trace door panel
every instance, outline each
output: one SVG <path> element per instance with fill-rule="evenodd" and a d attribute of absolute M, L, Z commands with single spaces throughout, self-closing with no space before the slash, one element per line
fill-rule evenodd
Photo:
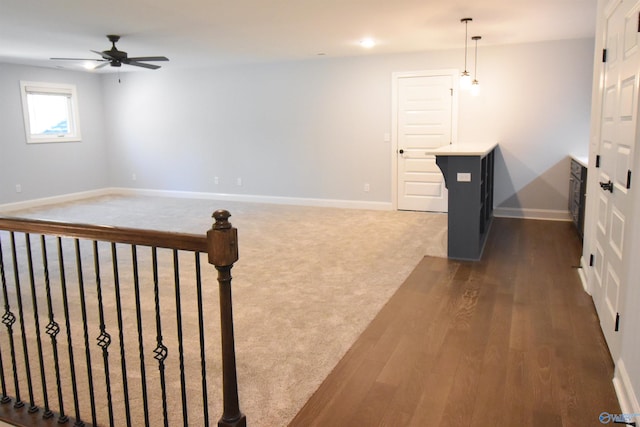
<path fill-rule="evenodd" d="M 618 144 L 617 149 L 616 159 L 616 163 L 615 172 L 616 170 L 615 180 L 616 190 L 620 191 L 626 194 L 628 193 L 627 185 L 627 181 L 628 171 L 630 170 L 632 162 L 631 153 L 632 155 L 632 149 L 630 146 L 622 144 Z"/>
<path fill-rule="evenodd" d="M 452 119 L 453 109 L 452 92 L 454 80 L 454 74 L 414 75 L 396 78 L 397 96 L 395 108 L 397 128 L 397 207 L 401 210 L 410 210 L 447 212 L 448 198 L 442 174 L 435 162 L 435 156 L 426 154 L 427 150 L 451 143 L 452 139 Z"/>
<path fill-rule="evenodd" d="M 598 217 L 597 221 L 598 231 L 601 233 L 606 233 L 607 219 L 608 204 L 608 200 L 604 195 L 600 195 L 598 207 Z M 608 180 L 604 181 L 608 183 Z"/>
<path fill-rule="evenodd" d="M 620 116 L 621 120 L 627 120 L 625 121 L 633 120 L 634 100 L 633 92 L 635 84 L 635 79 L 633 76 L 622 82 L 621 86 L 620 101 L 620 109 L 621 107 Z"/>
<path fill-rule="evenodd" d="M 638 18 L 635 14 L 634 7 L 633 7 L 630 12 L 625 18 L 624 35 L 624 55 L 625 59 L 634 55 L 638 45 L 638 39 L 637 35 L 638 31 L 638 25 L 639 23 Z"/>
<path fill-rule="evenodd" d="M 603 119 L 604 122 L 612 122 L 614 117 L 615 101 L 615 94 L 616 90 L 615 86 L 613 87 L 608 87 L 605 92 L 604 98 Z"/>
<path fill-rule="evenodd" d="M 604 264 L 603 266 L 604 258 L 604 252 L 600 245 L 596 243 L 595 256 L 595 261 L 594 270 L 596 281 L 598 286 L 599 294 L 601 294 L 603 285 L 602 280 L 604 269 Z"/>
<path fill-rule="evenodd" d="M 440 183 L 422 182 L 417 180 L 412 182 L 407 182 L 405 186 L 405 194 L 412 196 L 423 197 L 440 197 L 442 194 Z"/>
<path fill-rule="evenodd" d="M 618 277 L 615 272 L 615 268 L 610 265 L 607 268 L 607 272 L 606 295 L 605 302 L 607 306 L 608 311 L 613 312 L 617 311 L 618 304 L 618 300 L 620 285 L 620 281 Z"/>
<path fill-rule="evenodd" d="M 611 211 L 611 226 L 609 235 L 610 237 L 610 245 L 614 253 L 620 261 L 622 259 L 624 243 L 624 232 L 625 220 L 624 215 L 615 208 Z"/>

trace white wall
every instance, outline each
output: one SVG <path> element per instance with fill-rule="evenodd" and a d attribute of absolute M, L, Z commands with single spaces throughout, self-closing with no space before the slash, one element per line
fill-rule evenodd
<path fill-rule="evenodd" d="M 315 57 L 307 61 L 191 70 L 167 69 L 126 73 L 104 75 L 0 64 L 0 124 L 3 130 L 0 146 L 0 204 L 101 188 L 108 186 L 378 202 L 391 203 L 391 144 L 383 141 L 385 133 L 391 133 L 391 74 L 395 71 L 458 68 L 462 65 L 462 50 L 350 58 Z M 480 46 L 478 76 L 483 88 L 480 97 L 461 94 L 459 141 L 497 141 L 501 143 L 496 164 L 496 205 L 517 210 L 538 209 L 566 213 L 569 153 L 587 153 L 593 50 L 593 39 L 486 47 Z M 83 143 L 27 145 L 24 140 L 18 81 L 22 79 L 74 83 L 79 87 Z M 363 183 L 370 183 L 371 192 L 363 192 Z M 15 193 L 15 184 L 22 184 L 23 193 Z M 236 178 L 242 178 L 242 186 L 236 186 Z"/>
<path fill-rule="evenodd" d="M 410 54 L 334 59 L 324 57 L 303 61 L 216 69 L 176 70 L 122 74 L 120 84 L 114 74 L 103 77 L 110 158 L 110 179 L 113 186 L 261 195 L 391 202 L 391 146 L 382 139 L 391 129 L 391 72 L 461 67 L 463 56 L 462 50 Z M 567 212 L 569 153 L 587 154 L 588 148 L 593 51 L 592 39 L 479 48 L 479 79 L 483 87 L 481 97 L 461 96 L 459 141 L 498 140 L 501 146 L 496 167 L 496 205 L 517 209 L 536 209 Z M 363 192 L 363 183 L 370 183 L 371 192 Z M 243 186 L 235 185 L 238 177 L 242 178 Z"/>
<path fill-rule="evenodd" d="M 120 84 L 114 79 L 105 78 L 106 105 L 110 113 L 111 171 L 112 183 L 118 186 L 263 195 L 357 200 L 364 197 L 363 182 L 371 183 L 373 200 L 388 200 L 390 171 L 389 156 L 390 145 L 383 143 L 383 133 L 389 131 L 389 109 L 390 75 L 380 71 L 370 73 L 365 64 L 360 62 L 310 61 L 219 70 L 215 69 L 124 75 Z M 243 186 L 236 186 L 236 178 L 242 178 Z M 214 176 L 219 176 L 219 186 L 214 184 Z M 137 182 L 131 182 L 133 172 L 137 175 Z"/>
<path fill-rule="evenodd" d="M 488 48 L 478 61 L 482 71 L 482 83 L 486 83 L 483 99 L 461 101 L 461 139 L 472 141 L 476 135 L 484 139 L 494 139 L 500 143 L 500 155 L 497 160 L 495 176 L 495 203 L 498 207 L 530 210 L 567 211 L 569 154 L 584 155 L 588 154 L 593 53 L 593 39 Z"/>
<path fill-rule="evenodd" d="M 81 72 L 73 72 L 0 63 L 0 148 L 0 204 L 16 202 L 102 188 L 108 185 L 107 146 L 104 134 L 104 114 L 102 106 L 102 89 L 99 76 Z M 22 105 L 20 87 L 20 80 L 75 84 L 77 89 L 82 137 L 82 142 L 27 144 L 22 113 Z M 22 192 L 16 193 L 16 184 L 21 184 Z"/>

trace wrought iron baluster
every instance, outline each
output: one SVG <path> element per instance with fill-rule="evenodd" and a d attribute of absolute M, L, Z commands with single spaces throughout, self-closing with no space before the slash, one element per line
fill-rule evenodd
<path fill-rule="evenodd" d="M 0 384 L 2 393 L 2 397 L 0 399 L 0 403 L 3 404 L 10 403 L 11 399 L 7 394 L 6 384 L 5 379 L 5 372 L 1 347 L 0 348 Z"/>
<path fill-rule="evenodd" d="M 84 422 L 81 421 L 80 409 L 78 397 L 77 382 L 75 367 L 72 338 L 67 287 L 64 260 L 64 254 L 63 249 L 62 240 L 59 236 L 57 239 L 58 255 L 60 279 L 61 288 L 63 300 L 63 307 L 65 322 L 69 360 L 71 380 L 75 414 L 75 426 L 80 427 L 84 426 Z"/>
<path fill-rule="evenodd" d="M 44 362 L 41 337 L 37 298 L 33 261 L 31 242 L 30 235 L 26 232 L 25 239 L 29 274 L 30 280 L 32 299 L 32 303 L 34 314 L 34 321 L 37 347 L 40 371 L 44 406 L 43 418 L 46 419 L 50 418 L 54 415 L 49 406 L 49 402 L 47 386 L 45 366 Z"/>
<path fill-rule="evenodd" d="M 26 378 L 29 398 L 29 404 L 28 413 L 36 413 L 39 409 L 35 404 L 34 400 L 30 364 L 29 354 L 25 328 L 21 286 L 21 282 L 19 274 L 19 269 L 15 238 L 15 233 L 11 231 L 11 246 L 14 271 L 14 277 L 16 289 L 16 299 L 18 307 L 18 319 L 20 327 Z"/>
<path fill-rule="evenodd" d="M 85 355 L 87 367 L 87 373 L 92 423 L 96 427 L 97 423 L 93 377 L 91 367 L 91 360 L 88 325 L 87 317 L 86 300 L 84 284 L 84 277 L 82 263 L 80 244 L 79 239 L 75 239 L 75 245 L 76 261 L 78 280 L 79 293 L 83 326 L 83 335 L 85 347 Z"/>
<path fill-rule="evenodd" d="M 174 279 L 176 306 L 177 335 L 178 341 L 179 362 L 181 386 L 182 409 L 184 426 L 188 427 L 187 397 L 186 392 L 186 384 L 184 368 L 184 352 L 183 341 L 182 316 L 180 290 L 179 262 L 178 255 L 178 251 L 174 249 L 173 252 Z"/>
<path fill-rule="evenodd" d="M 204 426 L 209 426 L 208 399 L 208 394 L 206 372 L 205 336 L 204 327 L 203 305 L 202 290 L 202 284 L 200 260 L 200 253 L 196 251 L 195 256 L 196 282 L 197 299 L 198 319 L 199 331 L 200 351 L 201 365 L 202 385 Z"/>
<path fill-rule="evenodd" d="M 50 336 L 54 359 L 54 367 L 55 371 L 59 410 L 59 414 L 58 423 L 63 424 L 68 422 L 69 418 L 65 415 L 63 393 L 62 395 L 61 379 L 59 359 L 57 344 L 57 335 L 60 331 L 60 328 L 58 324 L 55 320 L 53 309 L 50 282 L 48 258 L 46 246 L 46 240 L 44 235 L 41 235 L 41 243 L 43 266 L 48 315 L 49 322 L 45 329 L 47 334 Z"/>
<path fill-rule="evenodd" d="M 9 338 L 11 360 L 15 391 L 16 393 L 14 404 L 14 408 L 21 408 L 25 404 L 21 401 L 20 386 L 18 379 L 15 351 L 15 345 L 13 333 L 13 325 L 15 322 L 15 316 L 11 311 L 7 288 L 7 283 L 5 273 L 2 246 L 1 240 L 0 242 L 0 270 L 2 282 L 2 288 L 4 300 L 4 305 L 5 311 L 2 317 L 2 323 L 6 326 Z M 11 402 L 11 398 L 9 398 L 7 393 L 3 375 L 3 395 L 2 403 L 7 403 Z"/>
<path fill-rule="evenodd" d="M 157 345 L 154 351 L 154 357 L 159 363 L 160 382 L 161 388 L 163 415 L 163 426 L 168 427 L 167 402 L 165 372 L 165 367 L 164 362 L 168 354 L 168 349 L 163 343 L 161 320 L 160 312 L 159 287 L 157 249 L 156 247 L 152 247 L 152 263 L 154 287 L 155 316 L 156 318 L 156 335 Z"/>
<path fill-rule="evenodd" d="M 122 314 L 120 287 L 116 244 L 111 242 L 112 263 L 114 278 L 114 284 L 116 300 L 116 306 L 120 351 L 121 368 L 123 385 L 123 397 L 125 408 L 126 426 L 131 427 L 131 419 L 129 398 L 127 374 L 124 338 L 124 328 Z"/>
<path fill-rule="evenodd" d="M 97 337 L 98 345 L 102 350 L 104 370 L 105 372 L 105 382 L 107 397 L 107 402 L 110 427 L 114 427 L 114 419 L 110 377 L 108 348 L 111 342 L 111 338 L 106 329 L 104 315 L 104 310 L 102 294 L 101 277 L 99 256 L 98 245 L 97 241 L 93 241 L 94 265 L 97 295 L 98 305 L 100 335 Z"/>
<path fill-rule="evenodd" d="M 139 279 L 137 249 L 136 245 L 132 245 L 132 255 L 133 275 L 135 295 L 136 310 L 140 359 L 141 383 L 143 399 L 143 406 L 145 426 L 149 427 L 149 414 L 147 388 L 146 377 L 146 372 L 144 358 L 144 348 L 143 333 L 141 309 L 141 305 Z"/>

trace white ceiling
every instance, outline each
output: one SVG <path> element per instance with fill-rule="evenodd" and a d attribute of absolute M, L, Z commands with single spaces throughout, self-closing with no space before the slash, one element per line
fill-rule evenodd
<path fill-rule="evenodd" d="M 296 60 L 323 57 L 336 57 L 460 48 L 464 47 L 464 26 L 459 19 L 470 16 L 469 36 L 482 35 L 479 46 L 594 37 L 596 0 L 263 0 L 3 0 L 0 4 L 0 62 L 81 69 L 81 61 L 50 61 L 51 57 L 98 58 L 91 50 L 103 51 L 111 47 L 105 35 L 118 34 L 123 37 L 116 46 L 134 56 L 168 56 L 171 62 L 158 64 L 168 68 L 189 67 L 272 61 Z M 380 44 L 366 51 L 357 44 L 363 37 L 373 37 Z M 148 70 L 135 67 L 122 67 L 131 70 Z"/>

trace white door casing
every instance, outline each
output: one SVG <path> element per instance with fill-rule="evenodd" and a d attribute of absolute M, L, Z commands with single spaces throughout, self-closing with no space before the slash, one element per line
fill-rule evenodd
<path fill-rule="evenodd" d="M 397 209 L 404 210 L 447 212 L 448 197 L 442 174 L 435 162 L 435 156 L 426 154 L 429 149 L 438 147 L 455 142 L 457 123 L 457 70 L 436 70 L 393 74 L 393 113 L 392 118 L 393 134 L 392 155 L 393 163 L 394 199 Z"/>
<path fill-rule="evenodd" d="M 627 248 L 630 243 L 625 241 L 631 219 L 630 180 L 638 128 L 638 89 L 640 73 L 639 20 L 640 0 L 623 0 L 609 16 L 606 25 L 606 61 L 604 65 L 603 93 L 597 166 L 595 170 L 600 187 L 593 195 L 596 199 L 595 238 L 593 254 L 593 282 L 590 287 L 599 316 L 603 332 L 613 359 L 617 360 L 620 353 L 619 317 L 623 306 L 620 298 L 628 281 L 624 269 L 625 264 L 631 261 Z"/>

